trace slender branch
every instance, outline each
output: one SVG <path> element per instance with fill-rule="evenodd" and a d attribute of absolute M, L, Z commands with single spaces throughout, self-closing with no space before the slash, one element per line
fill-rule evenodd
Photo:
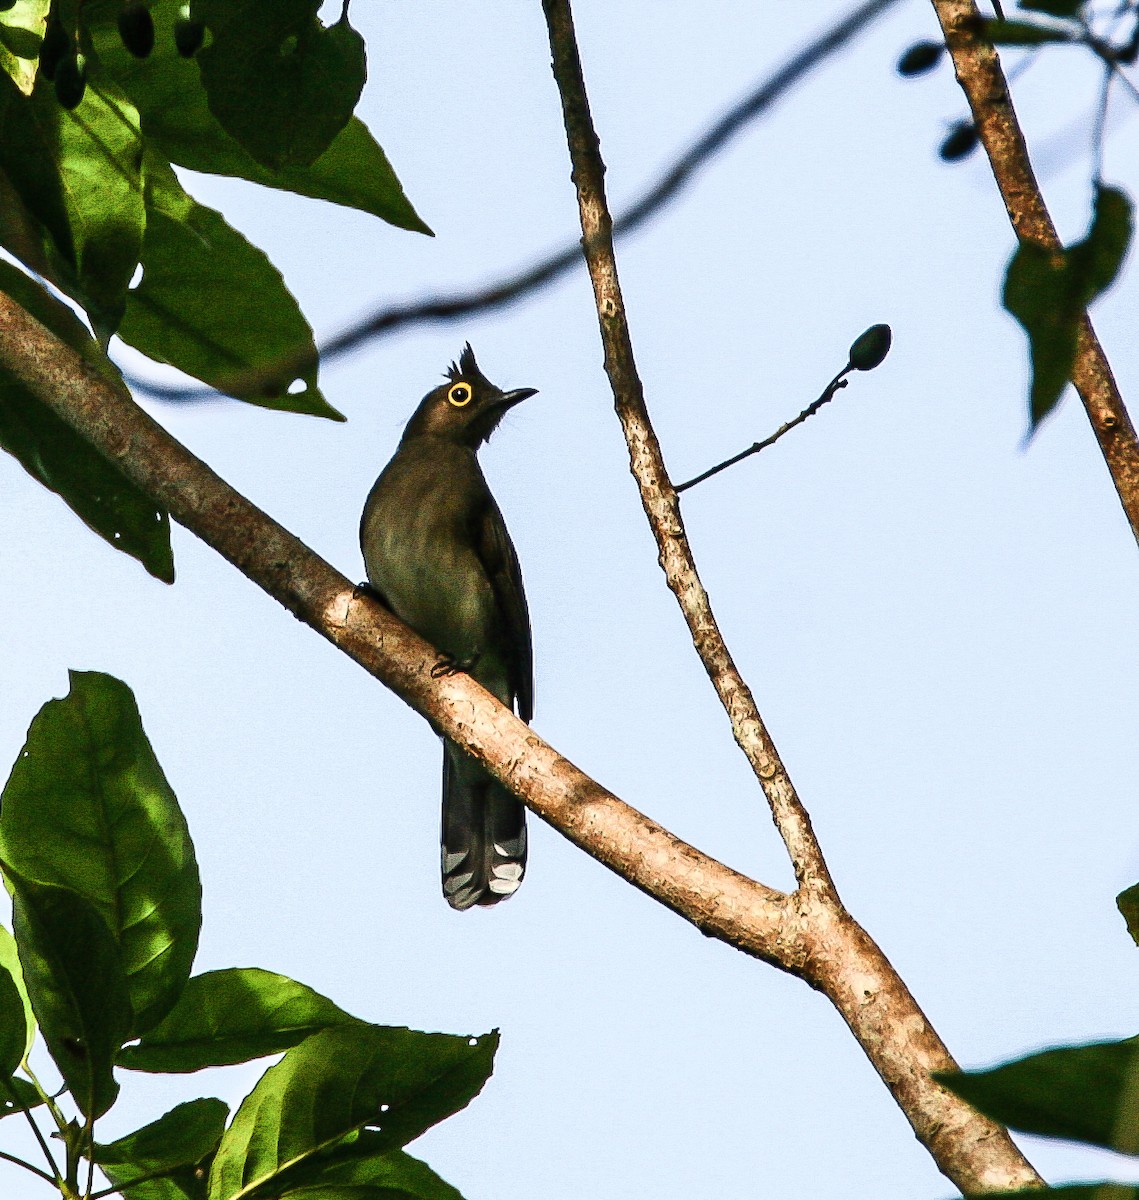
<path fill-rule="evenodd" d="M 964 1191 L 983 1191 L 1040 1183 L 1005 1131 L 941 1089 L 928 1074 L 951 1056 L 882 952 L 843 908 L 805 811 L 767 733 L 750 691 L 737 671 L 715 621 L 685 536 L 677 495 L 668 478 L 637 373 L 613 251 L 612 224 L 604 192 L 604 165 L 588 104 L 569 0 L 543 0 L 580 212 L 585 255 L 595 294 L 606 368 L 643 505 L 658 546 L 661 565 L 688 624 L 697 652 L 730 718 L 735 738 L 752 766 L 794 866 L 799 886 L 786 913 L 796 913 L 788 928 L 807 946 L 808 964 L 803 976 L 835 1004 L 941 1170 Z"/>
<path fill-rule="evenodd" d="M 772 445 L 791 430 L 804 422 L 826 404 L 832 400 L 839 390 L 847 386 L 848 381 L 845 377 L 852 368 L 847 367 L 829 383 L 821 395 L 794 418 L 782 424 L 774 433 L 691 479 L 675 486 L 674 490 L 678 494 L 689 489 L 750 456 L 755 454 Z"/>
<path fill-rule="evenodd" d="M 864 0 L 791 57 L 730 108 L 689 145 L 627 211 L 613 222 L 615 236 L 631 233 L 673 200 L 704 166 L 752 122 L 765 113 L 798 82 L 866 29 L 870 22 L 896 4 L 899 0 Z M 580 245 L 576 242 L 550 253 L 528 267 L 476 289 L 447 296 L 430 296 L 378 309 L 329 339 L 318 351 L 323 364 L 389 334 L 417 324 L 450 322 L 517 303 L 581 264 Z M 221 399 L 221 394 L 208 387 L 153 384 L 127 374 L 128 383 L 136 392 L 171 402 L 187 402 Z M 311 366 L 311 355 L 268 365 L 242 381 L 243 386 L 258 382 L 290 380 Z"/>
<path fill-rule="evenodd" d="M 23 1111 L 26 1119 L 52 1173 L 49 1177 L 46 1173 L 44 1178 L 48 1178 L 57 1186 L 63 1180 L 57 1164 L 37 1123 L 30 1109 L 23 1107 Z M 13 1101 L 18 1107 L 21 1103 L 9 1078 L 3 1080 L 5 1090 Z M 41 1099 L 48 1103 L 47 1096 L 25 1063 L 24 1067 Z"/>
<path fill-rule="evenodd" d="M 57 1179 L 31 1164 L 20 1158 L 4 1151 L 0 1151 L 0 1159 L 21 1167 L 43 1179 L 54 1186 L 57 1184 Z"/>
<path fill-rule="evenodd" d="M 958 79 L 966 97 L 1013 228 L 1019 238 L 1058 251 L 1062 245 L 1047 209 L 1032 166 L 995 48 L 981 36 L 981 15 L 973 0 L 931 0 L 945 36 Z M 1139 442 L 1108 361 L 1086 313 L 1080 324 L 1072 381 L 1082 400 L 1134 536 L 1139 540 Z"/>

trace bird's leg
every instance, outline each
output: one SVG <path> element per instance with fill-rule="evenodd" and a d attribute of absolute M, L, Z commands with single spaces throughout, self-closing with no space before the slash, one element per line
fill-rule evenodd
<path fill-rule="evenodd" d="M 442 652 L 431 670 L 431 677 L 436 679 L 461 673 L 469 673 L 478 663 L 481 657 L 481 651 L 477 651 L 472 655 L 462 659 L 450 652 Z"/>

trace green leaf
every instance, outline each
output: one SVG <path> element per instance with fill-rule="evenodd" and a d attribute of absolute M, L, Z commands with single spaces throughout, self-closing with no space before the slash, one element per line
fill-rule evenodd
<path fill-rule="evenodd" d="M 13 935 L 0 925 L 0 968 L 7 972 L 17 991 L 23 1012 L 23 1049 L 16 1065 L 23 1063 L 34 1042 L 35 1034 L 35 1020 L 19 960 L 18 951 Z M 8 1022 L 16 1020 L 14 1016 L 5 1017 L 6 1027 Z M 4 1099 L 4 1092 L 0 1088 L 0 1100 Z"/>
<path fill-rule="evenodd" d="M 326 29 L 317 16 L 321 0 L 195 0 L 193 16 L 206 24 L 212 40 L 196 55 L 210 110 L 226 130 L 262 165 L 274 171 L 286 165 L 309 165 L 324 152 L 351 117 L 363 87 L 366 71 L 363 41 L 345 19 Z"/>
<path fill-rule="evenodd" d="M 1037 11 L 1061 18 L 1074 17 L 1084 6 L 1085 0 L 1021 0 L 1020 7 L 1026 10 Z"/>
<path fill-rule="evenodd" d="M 139 1174 L 170 1170 L 183 1166 L 193 1166 L 209 1156 L 216 1150 L 223 1134 L 229 1113 L 228 1105 L 216 1098 L 199 1098 L 176 1106 L 151 1123 L 113 1142 L 95 1146 L 95 1160 L 100 1166 L 117 1165 L 134 1170 Z"/>
<path fill-rule="evenodd" d="M 14 6 L 0 13 L 0 69 L 7 73 L 25 96 L 32 94 L 38 63 L 39 48 L 43 38 L 51 0 L 15 0 Z"/>
<path fill-rule="evenodd" d="M 123 1193 L 130 1200 L 204 1200 L 209 1163 L 223 1135 L 229 1107 L 217 1098 L 199 1098 L 179 1105 L 148 1125 L 112 1143 L 95 1146 L 95 1160 L 114 1186 L 133 1185 Z M 133 1184 L 133 1180 L 159 1171 L 168 1172 L 163 1177 Z"/>
<path fill-rule="evenodd" d="M 138 1044 L 123 1048 L 118 1062 L 132 1070 L 179 1073 L 238 1063 L 284 1051 L 323 1029 L 362 1024 L 325 997 L 290 978 L 255 968 L 235 968 L 204 973 L 189 980 L 177 1005 L 161 1024 L 142 1037 Z"/>
<path fill-rule="evenodd" d="M 143 279 L 130 293 L 118 336 L 152 358 L 170 364 L 235 397 L 269 408 L 343 419 L 324 399 L 317 384 L 317 354 L 312 332 L 276 268 L 215 211 L 199 204 L 185 193 L 169 165 L 150 154 L 147 160 L 147 231 L 142 250 Z M 295 378 L 305 386 L 290 395 Z"/>
<path fill-rule="evenodd" d="M 121 963 L 135 1017 L 133 1028 L 136 1034 L 153 1027 L 174 1006 L 189 976 L 200 929 L 201 885 L 187 825 L 144 732 L 133 695 L 125 683 L 98 672 L 70 672 L 71 691 L 65 699 L 49 701 L 37 715 L 0 800 L 0 856 L 22 875 L 40 883 L 70 888 L 94 906 L 121 948 Z"/>
<path fill-rule="evenodd" d="M 1033 374 L 1030 401 L 1030 432 L 1034 431 L 1056 405 L 1070 377 L 1075 357 L 1079 326 L 1088 305 L 1115 280 L 1128 249 L 1132 231 L 1132 209 L 1130 199 L 1118 189 L 1101 187 L 1097 190 L 1091 229 L 1085 240 L 1055 252 L 1029 241 L 1022 240 L 1007 269 L 1003 299 L 1004 307 L 1020 322 L 1029 337 Z"/>
<path fill-rule="evenodd" d="M 222 127 L 209 109 L 196 60 L 181 59 L 174 47 L 173 25 L 182 0 L 159 0 L 150 7 L 158 31 L 155 51 L 145 60 L 134 59 L 123 47 L 116 28 L 118 0 L 89 0 L 84 9 L 101 62 L 138 108 L 148 144 L 178 165 L 201 172 L 240 177 L 256 183 L 356 208 L 403 229 L 431 234 L 406 197 L 384 153 L 359 119 L 353 117 L 327 150 L 309 166 L 287 166 L 276 173 L 257 163 Z"/>
<path fill-rule="evenodd" d="M 376 1129 L 375 1149 L 398 1149 L 445 1117 L 465 1106 L 481 1089 L 491 1071 L 498 1040 L 497 1032 L 476 1039 L 359 1025 L 317 1033 L 286 1053 L 282 1061 L 269 1069 L 241 1105 L 221 1143 L 210 1174 L 208 1200 L 239 1200 L 260 1188 L 287 1181 L 286 1171 L 332 1148 L 355 1131 L 367 1126 Z"/>
<path fill-rule="evenodd" d="M 989 1117 L 1022 1132 L 1085 1142 L 1128 1154 L 1139 1154 L 1139 1037 L 1123 1041 L 1057 1048 L 979 1072 L 936 1074 L 937 1080 Z"/>
<path fill-rule="evenodd" d="M 1139 883 L 1121 892 L 1116 899 L 1117 907 L 1125 920 L 1128 932 L 1134 941 L 1139 945 Z"/>
<path fill-rule="evenodd" d="M 28 1040 L 28 1029 L 21 992 L 11 972 L 6 967 L 0 967 L 0 1078 L 6 1079 L 12 1076 L 24 1058 Z"/>
<path fill-rule="evenodd" d="M 2 869 L 13 898 L 13 923 L 27 990 L 44 1039 L 78 1109 L 91 1119 L 110 1109 L 119 1091 L 111 1070 L 115 1054 L 130 1031 L 131 1011 L 117 942 L 96 908 L 81 896 L 65 888 L 41 884 L 23 876 L 5 862 Z"/>
<path fill-rule="evenodd" d="M 401 1150 L 376 1153 L 371 1148 L 377 1135 L 367 1129 L 333 1150 L 327 1158 L 316 1157 L 290 1173 L 281 1200 L 315 1200 L 315 1193 L 325 1188 L 367 1187 L 382 1190 L 383 1200 L 463 1200 L 461 1193 L 443 1180 L 426 1164 Z"/>
<path fill-rule="evenodd" d="M 35 1088 L 28 1080 L 18 1077 L 14 1077 L 0 1081 L 0 1119 L 14 1113 L 23 1112 L 38 1106 L 44 1102 Z"/>
<path fill-rule="evenodd" d="M 174 575 L 168 512 L 160 508 L 120 471 L 27 390 L 18 380 L 0 370 L 0 444 L 40 483 L 59 495 L 85 524 L 115 548 L 138 560 L 150 574 L 169 584 Z M 41 285 L 10 264 L 0 260 L 0 289 L 82 356 L 95 369 L 117 388 L 124 388 L 119 373 L 72 311 L 53 297 Z"/>
<path fill-rule="evenodd" d="M 83 305 L 104 342 L 114 330 L 122 316 L 128 285 L 138 262 L 145 222 L 141 171 L 142 149 L 138 112 L 107 80 L 92 77 L 82 102 L 72 112 L 59 105 L 51 85 L 40 79 L 31 98 L 22 96 L 6 75 L 0 75 L 0 165 L 26 207 L 51 233 L 55 255 L 53 279 Z"/>
<path fill-rule="evenodd" d="M 1076 40 L 1076 30 L 1060 28 L 1029 22 L 1010 21 L 988 18 L 983 18 L 981 22 L 981 35 L 988 41 L 995 45 L 1027 46 L 1051 43 L 1068 43 Z"/>

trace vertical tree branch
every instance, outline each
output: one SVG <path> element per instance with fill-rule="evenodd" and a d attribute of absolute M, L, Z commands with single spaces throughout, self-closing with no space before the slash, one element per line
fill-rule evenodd
<path fill-rule="evenodd" d="M 1051 250 L 1062 247 L 1036 179 L 996 50 L 980 34 L 981 15 L 973 0 L 931 0 L 952 57 L 957 78 L 965 94 L 1013 228 L 1020 239 L 1035 242 Z M 1082 401 L 1134 535 L 1139 541 L 1139 441 L 1104 352 L 1086 314 L 1081 321 L 1072 381 Z"/>
<path fill-rule="evenodd" d="M 589 110 L 568 3 L 543 2 L 550 31 L 554 72 L 561 98 L 580 211 L 584 248 L 601 325 L 605 369 L 611 382 L 617 412 L 629 450 L 631 467 L 658 548 L 660 565 L 677 599 L 702 662 L 729 717 L 734 737 L 751 765 L 769 803 L 773 818 L 790 856 L 799 885 L 817 893 L 838 897 L 809 820 L 760 716 L 750 690 L 737 669 L 720 632 L 688 544 L 677 496 L 666 470 L 658 441 L 649 419 L 635 362 L 614 257 L 611 217 L 604 193 L 604 166 Z"/>
<path fill-rule="evenodd" d="M 764 726 L 752 694 L 736 668 L 717 625 L 688 545 L 678 504 L 648 413 L 635 363 L 613 251 L 612 224 L 604 192 L 604 165 L 589 110 L 569 0 L 543 0 L 579 205 L 585 256 L 593 285 L 604 351 L 604 361 L 643 505 L 658 546 L 659 560 L 688 624 L 695 647 L 731 721 L 734 736 L 752 766 L 793 863 L 799 886 L 785 926 L 807 949 L 801 977 L 831 998 L 941 1170 L 965 1192 L 1039 1185 L 1041 1181 L 1003 1130 L 936 1085 L 929 1072 L 955 1069 L 953 1059 L 880 949 L 842 906 L 804 808 Z"/>

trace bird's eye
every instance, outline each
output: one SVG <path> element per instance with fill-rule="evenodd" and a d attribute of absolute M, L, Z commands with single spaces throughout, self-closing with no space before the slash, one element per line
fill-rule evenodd
<path fill-rule="evenodd" d="M 472 398 L 472 389 L 467 383 L 457 383 L 452 385 L 447 394 L 447 398 L 452 405 L 456 407 L 463 407 L 467 405 Z"/>

